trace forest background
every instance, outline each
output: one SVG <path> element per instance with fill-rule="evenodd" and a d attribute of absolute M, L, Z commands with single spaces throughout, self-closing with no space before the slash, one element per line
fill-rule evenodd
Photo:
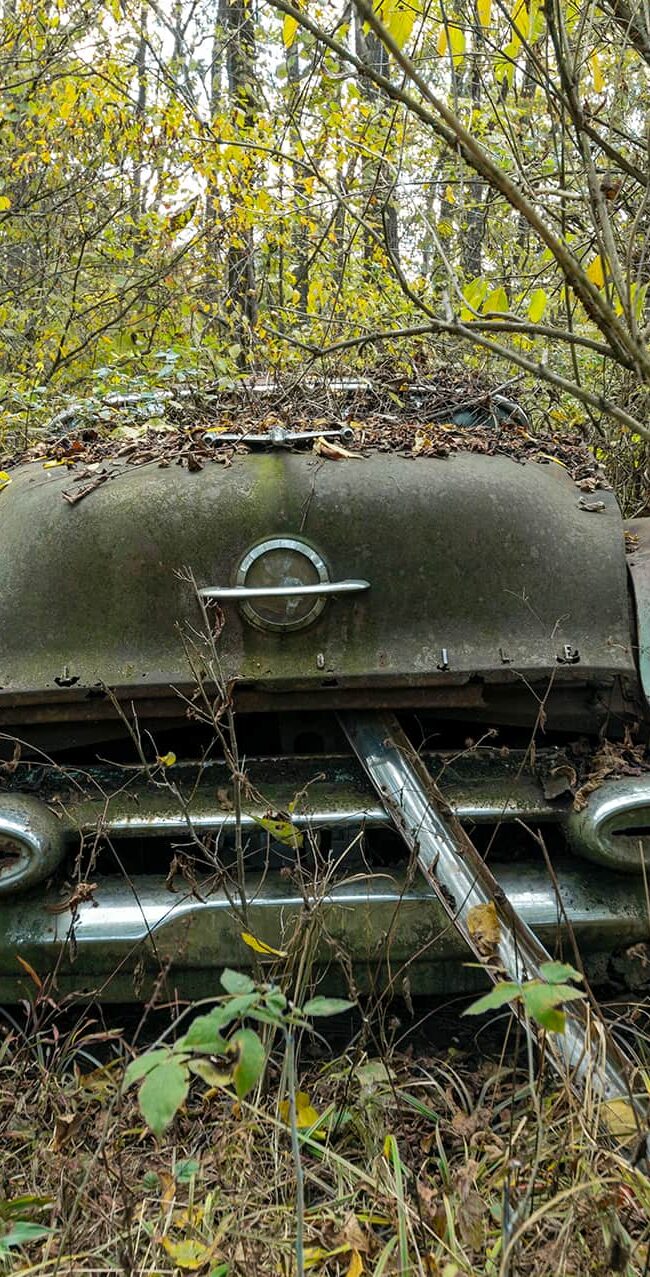
<path fill-rule="evenodd" d="M 648 126 L 649 10 L 643 0 L 546 0 L 161 0 L 4 0 L 0 36 L 0 389 L 5 431 L 40 423 L 65 402 L 164 385 L 191 388 L 259 372 L 325 375 L 374 371 L 416 378 L 464 364 L 488 374 L 494 384 L 517 385 L 557 429 L 581 429 L 615 461 L 631 508 L 643 505 L 650 375 L 647 293 L 650 280 Z"/>

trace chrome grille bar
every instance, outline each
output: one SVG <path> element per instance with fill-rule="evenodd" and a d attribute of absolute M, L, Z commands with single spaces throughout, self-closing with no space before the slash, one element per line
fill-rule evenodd
<path fill-rule="evenodd" d="M 449 809 L 394 715 L 378 712 L 349 713 L 339 717 L 353 748 L 391 818 L 459 934 L 495 983 L 505 978 L 517 981 L 540 977 L 540 968 L 551 957 L 512 905 L 453 814 Z M 598 1022 L 577 1002 L 566 1004 L 566 1031 L 546 1035 L 549 1056 L 560 1075 L 593 1089 L 605 1100 L 630 1099 L 627 1060 L 604 1034 L 598 1042 Z M 499 920 L 499 937 L 488 957 L 474 937 L 467 920 L 472 909 L 493 904 Z M 639 1125 L 647 1123 L 646 1112 L 638 1108 Z M 521 1007 L 516 1001 L 511 1008 L 521 1016 Z"/>

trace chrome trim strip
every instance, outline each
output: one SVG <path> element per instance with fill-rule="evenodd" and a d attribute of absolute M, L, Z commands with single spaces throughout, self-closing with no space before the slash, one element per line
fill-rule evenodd
<path fill-rule="evenodd" d="M 255 598 L 337 595 L 362 592 L 370 588 L 370 582 L 362 579 L 355 580 L 351 579 L 334 582 L 324 582 L 308 585 L 265 587 L 248 587 L 244 586 L 224 587 L 209 587 L 199 590 L 199 595 L 206 600 L 243 600 Z"/>
<path fill-rule="evenodd" d="M 339 716 L 350 742 L 408 848 L 438 896 L 447 916 L 495 982 L 504 978 L 517 981 L 541 977 L 540 969 L 551 957 L 526 922 L 500 891 L 493 875 L 453 816 L 449 820 L 443 815 L 442 802 L 427 771 L 393 714 L 383 712 L 349 712 Z M 565 1032 L 547 1034 L 548 1054 L 560 1076 L 594 1089 L 605 1099 L 628 1097 L 627 1062 L 611 1041 L 598 1042 L 598 1034 L 591 1034 L 588 1018 L 580 1002 L 565 1005 Z M 494 944 L 485 950 L 472 929 L 473 913 L 490 905 L 496 911 L 498 926 Z M 530 1023 L 517 1000 L 510 1004 L 530 1031 Z"/>

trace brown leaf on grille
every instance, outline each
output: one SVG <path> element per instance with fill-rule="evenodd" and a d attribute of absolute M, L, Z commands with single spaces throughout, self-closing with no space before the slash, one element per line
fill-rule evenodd
<path fill-rule="evenodd" d="M 501 936 L 499 920 L 494 902 L 490 901 L 486 904 L 472 907 L 468 912 L 467 919 L 467 926 L 471 938 L 480 953 L 487 956 L 493 953 L 499 942 Z"/>

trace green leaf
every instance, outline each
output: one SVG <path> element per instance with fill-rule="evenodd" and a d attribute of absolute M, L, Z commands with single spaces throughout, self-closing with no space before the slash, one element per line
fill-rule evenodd
<path fill-rule="evenodd" d="M 148 1073 L 140 1089 L 139 1102 L 142 1114 L 150 1128 L 156 1136 L 160 1137 L 175 1115 L 188 1093 L 189 1083 L 187 1066 L 170 1057 L 166 1062 L 159 1065 Z"/>
<path fill-rule="evenodd" d="M 342 999 L 322 997 L 315 997 L 307 1002 L 301 1009 L 304 1015 L 318 1017 L 326 1017 L 340 1014 L 354 1007 L 355 1003 L 351 1001 Z"/>
<path fill-rule="evenodd" d="M 537 323 L 542 317 L 546 308 L 548 299 L 544 289 L 538 288 L 532 293 L 528 309 L 528 316 L 532 323 Z"/>
<path fill-rule="evenodd" d="M 463 1015 L 476 1015 L 491 1010 L 497 1009 L 505 1004 L 515 1000 L 522 995 L 522 986 L 514 982 L 498 982 L 490 992 L 473 1003 L 463 1011 Z"/>
<path fill-rule="evenodd" d="M 564 1002 L 583 998 L 585 994 L 572 986 L 561 984 L 546 984 L 535 980 L 529 982 L 524 986 L 522 995 L 524 1004 L 531 1017 L 544 1028 L 552 1032 L 563 1032 L 565 1025 L 565 1016 L 559 1009 Z"/>
<path fill-rule="evenodd" d="M 43 1209 L 52 1205 L 53 1197 L 30 1195 L 25 1195 L 20 1197 L 7 1200 L 0 1201 L 0 1218 L 5 1219 L 10 1219 L 22 1214 L 26 1211 L 31 1211 L 35 1209 Z"/>
<path fill-rule="evenodd" d="M 549 983 L 554 984 L 560 983 L 569 980 L 583 981 L 583 975 L 569 964 L 556 961 L 551 961 L 540 965 L 539 971 L 543 979 Z"/>
<path fill-rule="evenodd" d="M 184 1037 L 176 1046 L 183 1050 L 202 1051 L 211 1054 L 221 1054 L 226 1050 L 227 1044 L 220 1031 L 231 1020 L 226 1007 L 219 1007 L 208 1014 L 198 1017 L 193 1021 Z"/>
<path fill-rule="evenodd" d="M 22 1220 L 16 1220 L 9 1231 L 0 1238 L 0 1251 L 23 1246 L 28 1243 L 40 1240 L 52 1234 L 53 1230 L 43 1225 Z"/>
<path fill-rule="evenodd" d="M 147 1075 L 152 1070 L 157 1067 L 164 1061 L 171 1057 L 168 1048 L 162 1048 L 144 1054 L 131 1062 L 125 1072 L 122 1086 L 124 1090 Z"/>
<path fill-rule="evenodd" d="M 254 1030 L 245 1028 L 238 1031 L 231 1040 L 231 1045 L 237 1049 L 238 1055 L 237 1061 L 233 1070 L 233 1078 L 237 1095 L 240 1100 L 252 1090 L 263 1072 L 266 1059 L 266 1052 L 258 1035 Z"/>
<path fill-rule="evenodd" d="M 287 1005 L 287 1000 L 284 994 L 278 989 L 271 989 L 265 996 L 265 1004 L 268 1009 L 278 1014 L 282 1014 Z"/>
<path fill-rule="evenodd" d="M 254 991 L 255 987 L 253 980 L 249 977 L 242 973 L 227 968 L 222 972 L 221 979 L 221 983 L 224 989 L 230 994 L 250 993 Z"/>
<path fill-rule="evenodd" d="M 178 1183 L 188 1183 L 195 1177 L 200 1169 L 200 1165 L 196 1160 L 190 1159 L 187 1159 L 177 1162 L 175 1170 L 175 1178 Z"/>

